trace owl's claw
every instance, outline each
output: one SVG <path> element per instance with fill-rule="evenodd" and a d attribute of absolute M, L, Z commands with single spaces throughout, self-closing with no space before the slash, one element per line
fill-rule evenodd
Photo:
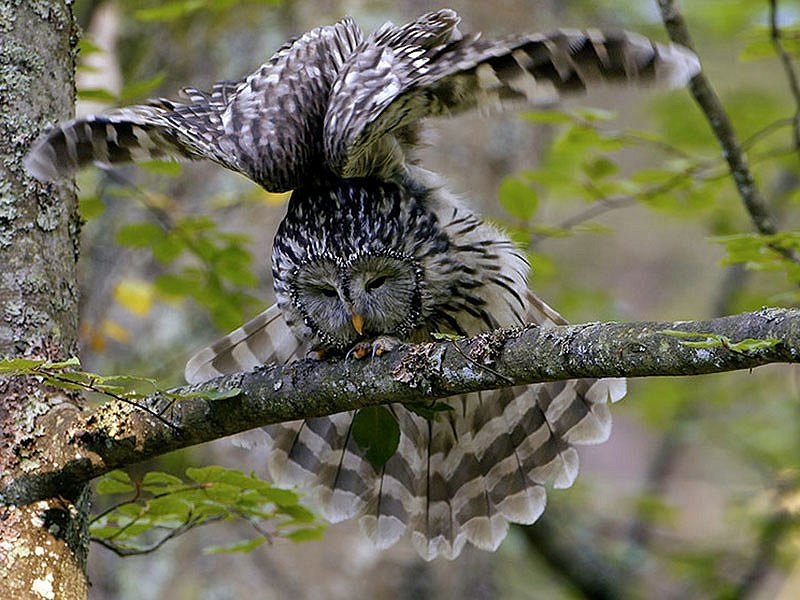
<path fill-rule="evenodd" d="M 369 354 L 372 359 L 396 348 L 403 342 L 399 339 L 391 336 L 381 336 L 370 342 L 366 341 L 356 343 L 347 353 L 345 357 L 347 361 L 351 357 L 360 360 Z"/>

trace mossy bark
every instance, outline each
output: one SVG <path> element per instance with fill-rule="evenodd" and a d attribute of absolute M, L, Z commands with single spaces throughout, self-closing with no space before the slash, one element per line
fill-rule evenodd
<path fill-rule="evenodd" d="M 57 187 L 38 183 L 25 173 L 22 163 L 25 152 L 44 126 L 71 117 L 74 103 L 74 71 L 76 32 L 70 2 L 63 0 L 0 0 L 0 266 L 0 356 L 60 360 L 77 354 L 77 297 L 76 268 L 80 222 L 77 212 L 75 195 L 70 183 Z M 84 483 L 26 505 L 0 505 L 0 598 L 86 598 L 88 586 L 86 576 L 88 493 Z M 4 478 L 16 476 L 39 466 L 27 456 L 26 448 L 54 437 L 45 425 L 47 416 L 76 408 L 77 399 L 63 392 L 48 389 L 31 380 L 5 379 L 0 380 L 0 472 Z"/>

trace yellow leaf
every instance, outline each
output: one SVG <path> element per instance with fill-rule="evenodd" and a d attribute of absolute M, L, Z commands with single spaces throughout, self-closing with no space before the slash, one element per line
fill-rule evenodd
<path fill-rule="evenodd" d="M 115 322 L 109 319 L 105 319 L 102 323 L 102 332 L 108 337 L 120 343 L 126 343 L 129 341 L 130 335 L 127 329 Z"/>
<path fill-rule="evenodd" d="M 138 316 L 142 317 L 148 314 L 152 308 L 154 297 L 154 287 L 148 282 L 142 280 L 130 279 L 126 279 L 119 282 L 114 289 L 113 294 L 116 301 L 128 310 Z"/>
<path fill-rule="evenodd" d="M 81 339 L 81 345 L 83 346 L 87 344 L 91 348 L 93 352 L 100 354 L 106 351 L 106 338 L 94 327 L 84 323 L 81 327 L 80 335 Z"/>

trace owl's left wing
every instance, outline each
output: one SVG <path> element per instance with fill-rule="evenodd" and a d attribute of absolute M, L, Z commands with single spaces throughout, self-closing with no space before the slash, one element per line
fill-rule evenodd
<path fill-rule="evenodd" d="M 494 108 L 516 101 L 535 106 L 550 106 L 565 95 L 576 95 L 603 84 L 651 84 L 682 85 L 700 70 L 699 60 L 692 52 L 681 46 L 660 44 L 630 32 L 560 30 L 545 34 L 517 35 L 498 40 L 483 40 L 476 34 L 461 35 L 456 28 L 459 19 L 454 11 L 446 9 L 425 15 L 401 28 L 386 25 L 362 42 L 343 67 L 333 85 L 324 127 L 324 141 L 328 165 L 344 177 L 364 176 L 381 172 L 386 163 L 394 162 L 413 126 L 424 117 L 453 114 L 477 107 Z"/>

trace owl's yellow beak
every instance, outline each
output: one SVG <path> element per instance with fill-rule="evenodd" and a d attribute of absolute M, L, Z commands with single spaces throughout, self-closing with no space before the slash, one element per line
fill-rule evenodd
<path fill-rule="evenodd" d="M 363 317 L 360 315 L 354 312 L 352 315 L 351 319 L 353 326 L 359 335 L 363 335 Z"/>

